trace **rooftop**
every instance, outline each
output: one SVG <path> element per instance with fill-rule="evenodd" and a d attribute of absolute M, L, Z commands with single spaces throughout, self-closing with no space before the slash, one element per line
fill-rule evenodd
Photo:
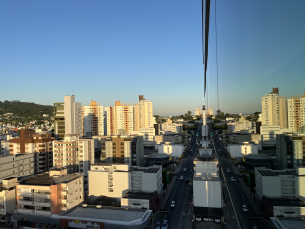
<path fill-rule="evenodd" d="M 290 170 L 258 170 L 259 173 L 263 176 L 272 176 L 287 175 L 295 175 L 295 171 L 294 170 L 288 171 Z"/>
<path fill-rule="evenodd" d="M 148 158 L 169 158 L 170 156 L 169 155 L 164 153 L 159 153 L 161 154 L 154 154 L 147 157 Z"/>
<path fill-rule="evenodd" d="M 74 217 L 80 219 L 87 218 L 91 219 L 104 220 L 118 221 L 129 222 L 134 220 L 138 220 L 142 218 L 146 212 L 146 210 L 142 210 L 142 209 L 135 210 L 135 209 L 131 210 L 124 208 L 101 208 L 99 209 L 95 207 L 89 207 L 85 208 L 81 207 L 75 207 L 74 209 L 70 211 L 63 215 L 63 216 L 68 217 Z"/>
<path fill-rule="evenodd" d="M 137 199 L 145 199 L 147 200 L 152 198 L 156 193 L 157 192 L 141 192 L 127 191 L 122 197 L 122 198 Z"/>
<path fill-rule="evenodd" d="M 50 177 L 48 172 L 40 174 L 38 174 L 24 179 L 19 182 L 19 184 L 24 185 L 36 185 L 47 186 L 62 183 L 66 183 L 71 181 L 79 177 L 79 174 L 68 174 L 58 177 Z"/>
<path fill-rule="evenodd" d="M 132 172 L 137 171 L 135 172 L 139 171 L 140 173 L 140 171 L 146 173 L 156 173 L 161 169 L 158 167 L 146 167 L 148 168 L 144 167 L 130 167 L 130 169 Z"/>
<path fill-rule="evenodd" d="M 194 176 L 194 181 L 219 181 L 220 179 L 217 173 L 196 173 Z"/>
<path fill-rule="evenodd" d="M 92 205 L 97 205 L 108 206 L 117 207 L 121 207 L 120 200 L 119 202 L 117 198 L 115 198 L 105 196 L 101 196 L 99 197 L 93 201 L 87 204 Z"/>
<path fill-rule="evenodd" d="M 305 205 L 305 201 L 304 201 L 300 198 L 291 199 L 283 198 L 267 198 L 268 202 L 272 203 L 271 204 L 271 205 L 276 206 L 297 206 L 304 207 Z"/>
<path fill-rule="evenodd" d="M 218 162 L 218 160 L 214 157 L 216 156 L 197 156 L 194 160 L 194 162 L 199 161 L 211 161 Z"/>

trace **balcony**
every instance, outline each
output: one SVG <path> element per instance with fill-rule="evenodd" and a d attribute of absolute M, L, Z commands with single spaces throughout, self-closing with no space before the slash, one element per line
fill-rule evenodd
<path fill-rule="evenodd" d="M 50 201 L 48 202 L 34 202 L 35 206 L 51 207 L 51 202 Z"/>
<path fill-rule="evenodd" d="M 26 197 L 30 197 L 34 196 L 34 193 L 30 192 L 22 192 L 18 193 L 19 196 Z"/>
<path fill-rule="evenodd" d="M 68 200 L 66 199 L 62 199 L 61 203 L 62 201 L 62 204 L 67 204 L 68 202 Z"/>
<path fill-rule="evenodd" d="M 36 192 L 35 195 L 36 197 L 50 199 L 51 197 L 50 193 L 40 192 Z"/>
<path fill-rule="evenodd" d="M 112 181 L 108 181 L 108 187 L 112 187 L 113 186 L 113 182 Z"/>
<path fill-rule="evenodd" d="M 51 215 L 51 211 L 49 210 L 35 210 L 35 214 L 44 215 Z"/>
<path fill-rule="evenodd" d="M 34 201 L 30 200 L 19 199 L 18 202 L 19 205 L 28 205 L 33 206 L 34 205 Z"/>
<path fill-rule="evenodd" d="M 34 209 L 20 208 L 18 210 L 19 213 L 34 213 Z"/>
<path fill-rule="evenodd" d="M 69 192 L 68 191 L 68 190 L 63 190 L 62 189 L 61 194 L 66 196 L 66 194 L 67 196 Z"/>

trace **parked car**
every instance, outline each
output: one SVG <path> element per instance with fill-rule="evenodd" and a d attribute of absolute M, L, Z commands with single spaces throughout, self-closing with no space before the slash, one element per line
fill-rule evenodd
<path fill-rule="evenodd" d="M 183 175 L 181 175 L 180 180 L 181 180 L 185 179 L 183 177 Z"/>
<path fill-rule="evenodd" d="M 168 224 L 167 220 L 164 220 L 162 224 L 162 225 L 161 229 L 168 229 Z"/>
<path fill-rule="evenodd" d="M 171 207 L 174 208 L 175 206 L 175 201 L 172 201 L 171 203 Z"/>
<path fill-rule="evenodd" d="M 246 205 L 241 206 L 243 207 L 243 211 L 246 212 L 249 210 L 247 209 Z"/>
<path fill-rule="evenodd" d="M 231 181 L 234 182 L 236 180 L 232 177 L 231 176 Z"/>
<path fill-rule="evenodd" d="M 157 221 L 155 225 L 155 229 L 160 229 L 161 225 L 161 222 L 159 221 Z"/>

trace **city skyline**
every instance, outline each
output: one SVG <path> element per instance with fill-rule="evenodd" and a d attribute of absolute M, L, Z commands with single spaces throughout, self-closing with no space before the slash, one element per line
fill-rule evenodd
<path fill-rule="evenodd" d="M 0 5 L 1 37 L 2 42 L 0 56 L 0 73 L 3 87 L 0 93 L 1 100 L 15 100 L 51 105 L 62 100 L 64 95 L 75 94 L 77 101 L 88 106 L 93 99 L 105 107 L 111 106 L 116 101 L 135 103 L 139 94 L 144 94 L 154 105 L 154 113 L 161 116 L 178 115 L 202 106 L 213 107 L 214 111 L 218 110 L 217 99 L 215 56 L 215 6 L 213 1 L 211 7 L 210 48 L 207 77 L 208 83 L 208 103 L 203 95 L 203 73 L 201 41 L 201 1 L 156 1 L 152 2 L 132 1 L 91 1 L 89 5 L 81 1 L 46 1 L 42 2 L 2 1 Z M 300 28 L 305 18 L 302 11 L 305 2 L 297 1 L 292 4 L 286 1 L 224 2 L 217 1 L 217 19 L 219 90 L 219 109 L 227 113 L 239 113 L 248 114 L 261 110 L 261 97 L 270 92 L 271 88 L 278 87 L 280 96 L 290 96 L 303 93 L 305 78 L 301 76 L 305 69 L 303 65 L 305 58 L 305 31 Z"/>

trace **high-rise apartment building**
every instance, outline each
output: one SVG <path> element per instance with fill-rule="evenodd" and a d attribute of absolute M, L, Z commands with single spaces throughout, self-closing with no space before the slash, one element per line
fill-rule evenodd
<path fill-rule="evenodd" d="M 195 110 L 195 116 L 200 116 L 201 118 L 202 114 L 202 110 L 197 108 Z"/>
<path fill-rule="evenodd" d="M 105 159 L 101 159 L 107 161 L 105 162 L 114 163 L 124 163 L 132 165 L 141 166 L 144 160 L 144 144 L 143 137 L 141 136 L 121 136 L 117 135 L 119 136 L 112 136 L 107 138 L 105 143 L 106 147 L 106 152 Z"/>
<path fill-rule="evenodd" d="M 53 155 L 52 142 L 56 139 L 53 137 L 51 137 L 51 133 L 35 134 L 35 130 L 27 129 L 20 129 L 20 137 L 16 137 L 9 140 L 9 149 L 11 155 L 20 154 L 30 154 L 35 153 L 35 173 L 40 173 L 48 171 L 52 167 L 53 161 Z"/>
<path fill-rule="evenodd" d="M 273 88 L 273 90 L 270 94 L 266 94 L 266 95 L 262 97 L 262 125 L 271 126 L 280 126 L 280 120 L 279 115 L 280 117 L 279 108 L 279 89 L 277 88 Z"/>
<path fill-rule="evenodd" d="M 154 124 L 153 113 L 153 106 L 151 101 L 144 99 L 144 97 L 143 95 L 139 95 L 139 103 L 137 103 L 133 104 L 133 113 L 134 117 L 133 119 L 134 125 L 133 123 L 134 129 L 134 131 L 140 131 L 140 128 L 152 128 Z"/>
<path fill-rule="evenodd" d="M 54 133 L 56 137 L 56 139 L 63 139 L 65 135 L 74 134 L 78 134 L 79 136 L 82 132 L 82 128 L 81 107 L 81 103 L 76 103 L 75 100 L 75 95 L 71 95 L 73 96 L 65 96 L 64 98 L 64 102 L 62 103 L 54 103 Z"/>
<path fill-rule="evenodd" d="M 82 135 L 85 136 L 93 136 L 104 135 L 104 115 L 103 106 L 100 106 L 97 102 L 92 100 L 89 106 L 82 106 Z"/>
<path fill-rule="evenodd" d="M 79 138 L 79 135 L 75 134 L 76 135 L 66 135 L 63 140 L 57 141 L 56 139 L 53 143 L 53 165 L 59 168 L 66 167 L 69 174 L 76 173 L 84 173 L 86 177 L 90 164 L 94 163 L 94 139 L 87 139 Z"/>
<path fill-rule="evenodd" d="M 288 115 L 287 101 L 287 97 L 283 96 L 280 96 L 279 99 L 279 111 L 280 127 L 282 129 L 287 129 L 288 127 L 288 118 L 287 113 Z"/>
<path fill-rule="evenodd" d="M 105 123 L 106 125 L 107 133 L 105 134 L 110 135 L 130 135 L 133 130 L 133 106 L 130 106 L 130 104 L 121 104 L 121 102 L 119 101 L 115 101 L 115 106 L 109 107 L 105 107 L 105 117 L 107 118 Z"/>
<path fill-rule="evenodd" d="M 291 99 L 287 99 L 288 115 L 288 125 L 290 129 L 294 132 L 296 132 L 302 130 L 301 132 L 304 132 L 305 130 L 305 91 L 303 95 L 292 96 Z"/>

